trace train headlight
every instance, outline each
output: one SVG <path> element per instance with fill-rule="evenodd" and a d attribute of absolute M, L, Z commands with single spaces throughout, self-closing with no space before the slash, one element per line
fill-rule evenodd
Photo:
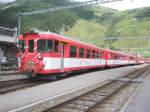
<path fill-rule="evenodd" d="M 44 57 L 40 54 L 36 57 L 40 60 L 44 59 L 42 58 Z"/>
<path fill-rule="evenodd" d="M 19 53 L 18 52 L 17 57 L 21 59 L 25 57 L 23 53 Z"/>
<path fill-rule="evenodd" d="M 22 59 L 25 58 L 24 54 L 21 54 L 20 58 Z"/>
<path fill-rule="evenodd" d="M 35 64 L 33 61 L 27 61 L 27 67 L 31 69 L 34 68 Z"/>

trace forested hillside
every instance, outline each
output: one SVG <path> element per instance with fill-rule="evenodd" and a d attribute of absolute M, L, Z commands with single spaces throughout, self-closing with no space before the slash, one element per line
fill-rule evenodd
<path fill-rule="evenodd" d="M 93 16 L 94 12 L 89 9 L 85 8 L 77 8 L 79 9 L 67 10 L 59 11 L 55 12 L 51 12 L 42 14 L 34 15 L 32 16 L 22 17 L 22 23 L 23 21 L 22 28 L 22 32 L 28 31 L 30 28 L 34 27 L 45 30 L 49 30 L 53 32 L 57 32 L 58 33 L 62 27 L 63 26 L 65 26 L 65 30 L 67 30 L 68 27 L 72 27 L 73 25 L 79 18 L 88 19 Z M 19 12 L 24 12 L 36 10 L 42 9 L 46 9 L 51 7 L 60 6 L 64 4 L 64 3 L 66 4 L 70 3 L 70 1 L 64 0 L 43 0 L 18 0 L 12 4 L 16 4 L 16 6 L 9 7 L 4 10 L 1 10 L 0 13 L 0 24 L 1 26 L 12 27 L 16 27 L 17 21 L 17 19 L 16 14 Z"/>
<path fill-rule="evenodd" d="M 123 12 L 112 10 L 107 8 L 99 7 L 92 7 L 93 12 L 94 10 L 94 15 L 93 19 L 86 21 L 88 20 L 82 20 L 82 22 L 78 21 L 76 25 L 69 30 L 66 34 L 69 34 L 79 38 L 80 37 L 82 39 L 89 37 L 87 40 L 91 38 L 91 34 L 93 37 L 92 39 L 94 43 L 93 38 L 101 38 L 100 40 L 100 44 L 103 41 L 103 45 L 102 43 L 101 46 L 102 48 L 104 44 L 106 46 L 104 47 L 109 47 L 113 49 L 124 48 L 128 49 L 129 48 L 135 49 L 136 48 L 149 48 L 150 46 L 150 42 L 145 39 L 136 39 L 137 36 L 138 37 L 140 38 L 149 36 L 150 32 L 150 16 L 149 11 L 150 13 L 150 8 L 145 8 L 127 11 L 123 11 Z M 94 25 L 88 25 L 91 23 L 95 23 L 99 25 L 100 27 L 99 29 L 95 27 L 94 29 Z M 112 40 L 108 40 L 104 41 L 102 40 L 108 38 L 117 38 L 119 39 Z M 95 34 L 95 30 L 96 31 L 99 30 L 99 32 Z M 89 28 L 90 30 L 92 26 L 92 30 L 89 31 Z M 85 30 L 85 27 L 87 27 L 87 30 Z M 85 24 L 86 24 L 86 26 L 82 25 Z M 99 45 L 99 43 L 95 44 L 98 45 Z M 95 41 L 98 42 L 96 39 Z M 133 38 L 132 39 L 128 39 L 131 38 Z M 131 37 L 136 37 L 134 38 Z"/>
<path fill-rule="evenodd" d="M 0 10 L 2 8 L 3 4 L 1 2 L 0 5 Z"/>
<path fill-rule="evenodd" d="M 89 7 L 84 7 L 72 9 L 65 10 L 54 12 L 50 12 L 36 15 L 26 16 L 22 17 L 22 26 L 21 30 L 23 34 L 24 33 L 34 27 L 35 28 L 42 30 L 48 30 L 52 32 L 60 33 L 82 41 L 97 45 L 101 47 L 108 47 L 114 49 L 124 48 L 128 49 L 132 48 L 133 49 L 138 47 L 138 49 L 143 48 L 149 48 L 150 46 L 150 42 L 145 39 L 138 39 L 134 38 L 130 39 L 127 37 L 142 37 L 149 36 L 150 32 L 150 9 L 149 7 L 126 11 L 121 11 L 113 10 L 108 8 L 97 6 L 87 6 Z M 0 26 L 4 26 L 13 28 L 17 26 L 17 18 L 16 14 L 19 12 L 24 12 L 42 9 L 46 9 L 51 7 L 60 6 L 73 3 L 73 1 L 67 0 L 18 0 L 16 1 L 5 5 L 0 11 Z M 112 40 L 108 40 L 106 39 L 111 37 L 114 37 L 119 39 Z M 125 39 L 120 39 L 120 38 L 124 38 Z"/>

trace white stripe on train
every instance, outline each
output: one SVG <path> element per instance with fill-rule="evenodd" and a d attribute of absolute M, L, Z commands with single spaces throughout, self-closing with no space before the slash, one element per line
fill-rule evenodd
<path fill-rule="evenodd" d="M 80 67 L 91 66 L 106 65 L 106 60 L 104 59 L 88 59 L 80 58 L 82 59 L 77 58 L 79 59 L 75 58 L 64 58 L 64 68 L 69 68 Z M 43 60 L 44 66 L 45 64 L 44 68 L 45 70 L 50 69 L 60 69 L 61 67 L 61 58 L 44 57 Z M 129 64 L 134 64 L 135 62 L 136 61 L 121 60 L 108 60 L 107 63 L 109 65 L 114 65 Z"/>

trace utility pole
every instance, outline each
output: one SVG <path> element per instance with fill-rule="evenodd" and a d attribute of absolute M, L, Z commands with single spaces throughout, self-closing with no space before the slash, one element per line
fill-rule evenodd
<path fill-rule="evenodd" d="M 21 14 L 23 13 L 19 12 L 17 15 L 18 20 L 16 21 L 18 21 L 17 25 L 18 23 L 17 30 L 17 35 L 18 37 L 21 33 Z"/>

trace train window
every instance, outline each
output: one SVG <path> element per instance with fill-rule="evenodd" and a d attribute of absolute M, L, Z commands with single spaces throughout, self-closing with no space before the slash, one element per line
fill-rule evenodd
<path fill-rule="evenodd" d="M 54 52 L 58 52 L 59 46 L 59 41 L 55 41 L 54 44 Z"/>
<path fill-rule="evenodd" d="M 79 48 L 79 58 L 84 58 L 84 49 L 83 48 Z"/>
<path fill-rule="evenodd" d="M 40 52 L 50 52 L 52 49 L 53 41 L 49 39 L 48 40 L 46 39 L 41 39 L 37 41 L 37 51 Z"/>
<path fill-rule="evenodd" d="M 134 57 L 130 57 L 130 60 L 134 60 Z"/>
<path fill-rule="evenodd" d="M 96 57 L 99 58 L 99 51 L 96 52 Z"/>
<path fill-rule="evenodd" d="M 96 51 L 92 50 L 92 58 L 95 58 L 95 52 Z"/>
<path fill-rule="evenodd" d="M 29 40 L 28 45 L 29 46 L 28 50 L 30 53 L 34 52 L 34 40 Z"/>
<path fill-rule="evenodd" d="M 107 58 L 112 59 L 113 59 L 113 57 L 112 53 L 109 53 L 109 57 Z"/>
<path fill-rule="evenodd" d="M 87 50 L 86 51 L 86 58 L 90 58 L 90 49 L 89 49 Z"/>
<path fill-rule="evenodd" d="M 112 56 L 112 59 L 115 59 L 115 56 Z"/>
<path fill-rule="evenodd" d="M 117 61 L 118 57 L 118 56 L 116 56 L 115 58 Z"/>
<path fill-rule="evenodd" d="M 100 51 L 99 56 L 99 58 L 102 58 L 102 53 L 104 53 Z"/>
<path fill-rule="evenodd" d="M 71 46 L 70 49 L 70 57 L 76 57 L 76 47 L 75 46 Z"/>
<path fill-rule="evenodd" d="M 23 53 L 25 50 L 25 41 L 24 40 L 20 40 L 19 43 L 19 48 Z"/>

